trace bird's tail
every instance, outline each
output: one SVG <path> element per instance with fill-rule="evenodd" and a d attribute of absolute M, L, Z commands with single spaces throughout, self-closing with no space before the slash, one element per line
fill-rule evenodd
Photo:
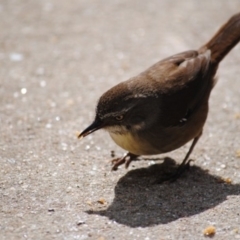
<path fill-rule="evenodd" d="M 237 13 L 230 18 L 218 31 L 209 42 L 208 42 L 202 47 L 201 47 L 199 51 L 205 51 L 208 49 L 212 50 L 211 51 L 211 58 L 212 62 L 218 64 L 228 53 L 240 40 L 240 13 Z"/>

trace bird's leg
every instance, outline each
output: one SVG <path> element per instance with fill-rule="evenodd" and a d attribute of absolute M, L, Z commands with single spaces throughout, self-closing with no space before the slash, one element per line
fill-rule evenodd
<path fill-rule="evenodd" d="M 166 181 L 168 181 L 172 182 L 176 180 L 183 174 L 185 170 L 189 168 L 190 164 L 190 162 L 193 160 L 188 160 L 190 155 L 192 152 L 194 148 L 202 134 L 202 132 L 196 137 L 195 137 L 184 159 L 180 165 L 175 172 L 166 178 L 162 180 L 159 181 L 159 183 Z"/>
<path fill-rule="evenodd" d="M 127 154 L 120 158 L 113 159 L 112 162 L 113 165 L 112 170 L 116 171 L 119 168 L 117 167 L 125 163 L 125 168 L 129 168 L 128 167 L 132 160 L 136 159 L 139 156 L 134 154 L 133 154 L 129 152 Z"/>

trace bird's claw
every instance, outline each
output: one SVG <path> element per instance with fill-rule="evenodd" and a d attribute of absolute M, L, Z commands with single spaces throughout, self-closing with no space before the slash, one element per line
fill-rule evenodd
<path fill-rule="evenodd" d="M 137 156 L 131 153 L 127 153 L 127 154 L 122 157 L 123 158 L 118 158 L 111 160 L 113 166 L 112 167 L 112 171 L 116 171 L 120 165 L 125 164 L 125 168 L 127 169 L 134 158 L 138 157 Z"/>
<path fill-rule="evenodd" d="M 181 164 L 174 173 L 172 173 L 169 175 L 160 179 L 158 179 L 154 182 L 157 184 L 158 184 L 162 183 L 167 182 L 171 183 L 176 181 L 179 177 L 181 177 L 184 172 L 190 168 L 190 163 L 195 160 L 191 159 L 189 160 L 184 164 L 183 165 Z"/>

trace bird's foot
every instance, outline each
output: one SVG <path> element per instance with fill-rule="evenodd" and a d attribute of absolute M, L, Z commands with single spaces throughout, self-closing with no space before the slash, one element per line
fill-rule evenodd
<path fill-rule="evenodd" d="M 113 165 L 112 170 L 115 171 L 119 168 L 117 167 L 125 163 L 125 168 L 127 169 L 132 161 L 133 160 L 137 158 L 138 156 L 134 154 L 130 153 L 127 153 L 127 154 L 120 158 L 119 158 L 114 159 L 111 161 Z"/>
<path fill-rule="evenodd" d="M 184 164 L 180 164 L 180 165 L 175 172 L 169 174 L 169 175 L 157 180 L 155 183 L 159 184 L 165 182 L 169 182 L 171 183 L 175 181 L 180 177 L 181 177 L 184 172 L 190 168 L 190 162 L 195 161 L 191 159 L 189 160 L 185 163 Z"/>

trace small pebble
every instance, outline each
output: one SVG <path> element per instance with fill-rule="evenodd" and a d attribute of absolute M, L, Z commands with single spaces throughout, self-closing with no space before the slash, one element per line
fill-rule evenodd
<path fill-rule="evenodd" d="M 111 152 L 111 157 L 115 157 L 115 151 L 113 149 Z"/>
<path fill-rule="evenodd" d="M 26 88 L 22 88 L 21 90 L 21 94 L 23 94 L 23 95 L 27 93 L 27 89 Z"/>
<path fill-rule="evenodd" d="M 18 62 L 23 60 L 23 55 L 19 53 L 11 53 L 10 56 L 9 55 L 11 61 Z"/>
<path fill-rule="evenodd" d="M 56 211 L 52 208 L 50 208 L 49 207 L 48 212 L 54 212 Z"/>
<path fill-rule="evenodd" d="M 90 201 L 85 202 L 90 206 L 92 206 L 92 202 Z"/>
<path fill-rule="evenodd" d="M 48 123 L 48 125 L 47 123 L 45 127 L 49 129 L 52 127 L 52 124 Z"/>
<path fill-rule="evenodd" d="M 40 85 L 42 88 L 46 86 L 46 81 L 42 80 L 41 82 L 40 80 Z"/>
<path fill-rule="evenodd" d="M 85 224 L 85 221 L 80 220 L 77 222 L 77 226 L 81 226 L 81 225 Z"/>

